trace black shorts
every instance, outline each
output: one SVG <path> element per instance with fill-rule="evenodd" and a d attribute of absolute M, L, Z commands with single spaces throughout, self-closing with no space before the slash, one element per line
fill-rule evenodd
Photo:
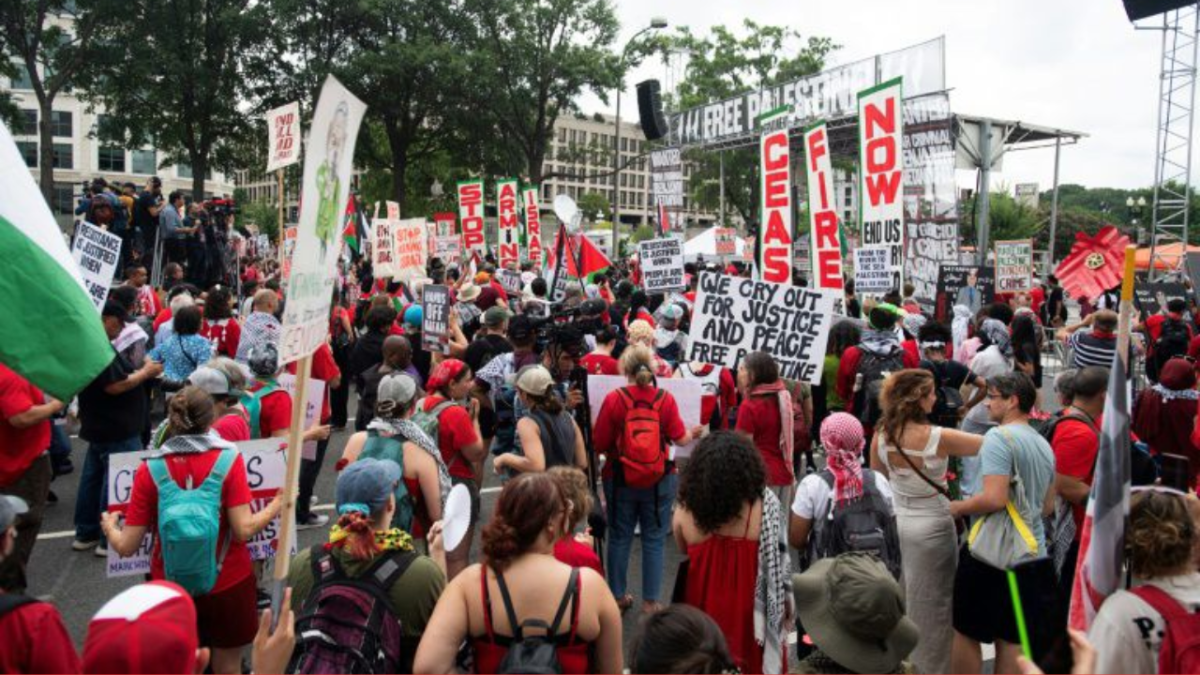
<path fill-rule="evenodd" d="M 998 639 L 1013 644 L 1020 644 L 1006 572 L 975 559 L 964 544 L 960 549 L 958 566 L 954 586 L 953 609 L 953 626 L 956 632 L 981 643 L 993 643 Z"/>

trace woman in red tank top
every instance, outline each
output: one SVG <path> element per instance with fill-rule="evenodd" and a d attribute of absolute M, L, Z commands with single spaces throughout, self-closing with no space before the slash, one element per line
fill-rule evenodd
<path fill-rule="evenodd" d="M 755 634 L 756 586 L 760 572 L 760 537 L 768 536 L 763 532 L 766 471 L 761 455 L 747 436 L 731 432 L 716 432 L 700 442 L 681 476 L 672 528 L 679 548 L 686 551 L 688 559 L 684 602 L 702 610 L 714 619 L 724 634 L 733 657 L 743 673 L 764 673 L 764 648 Z M 785 650 L 783 667 L 773 672 L 787 672 Z"/>
<path fill-rule="evenodd" d="M 506 656 L 520 626 L 532 620 L 544 621 L 550 627 L 562 673 L 614 673 L 623 671 L 621 614 L 602 576 L 591 569 L 571 567 L 554 559 L 554 546 L 568 528 L 570 506 L 559 484 L 546 473 L 525 473 L 509 481 L 500 494 L 493 517 L 482 533 L 484 563 L 470 566 L 452 580 L 443 593 L 426 628 L 413 665 L 413 672 L 453 672 L 460 643 L 468 639 L 473 649 L 474 673 L 495 673 Z M 530 635 L 544 634 L 546 629 L 527 626 Z"/>

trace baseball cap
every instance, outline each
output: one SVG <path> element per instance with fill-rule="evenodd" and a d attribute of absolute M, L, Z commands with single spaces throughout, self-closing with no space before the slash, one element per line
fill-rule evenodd
<path fill-rule="evenodd" d="M 129 588 L 110 600 L 98 611 L 89 624 L 83 651 L 83 671 L 93 673 L 195 673 L 197 649 L 199 645 L 194 601 L 180 586 L 168 581 L 153 581 Z"/>
<path fill-rule="evenodd" d="M 28 512 L 28 505 L 24 500 L 18 497 L 5 495 L 0 495 L 0 534 L 7 530 L 15 521 L 17 517 Z"/>
<path fill-rule="evenodd" d="M 403 323 L 407 326 L 413 327 L 417 330 L 420 330 L 423 324 L 423 307 L 419 305 L 413 304 L 406 309 L 403 316 Z"/>
<path fill-rule="evenodd" d="M 354 510 L 369 515 L 383 508 L 402 476 L 399 466 L 394 461 L 363 458 L 351 464 L 343 470 L 337 480 L 335 491 L 338 514 L 344 514 Z"/>
<path fill-rule="evenodd" d="M 188 383 L 201 389 L 214 396 L 233 397 L 241 397 L 243 392 L 233 388 L 230 378 L 225 372 L 209 366 L 199 366 L 187 378 Z"/>
<path fill-rule="evenodd" d="M 514 385 L 521 391 L 538 396 L 543 396 L 554 384 L 553 377 L 545 367 L 540 365 L 531 365 L 520 369 Z"/>
<path fill-rule="evenodd" d="M 417 385 L 411 376 L 404 373 L 392 373 L 383 377 L 379 382 L 377 396 L 377 401 L 394 401 L 402 406 L 406 406 L 417 394 Z"/>
<path fill-rule="evenodd" d="M 498 306 L 493 306 L 484 312 L 483 317 L 483 322 L 485 326 L 492 327 L 497 327 L 514 315 L 505 308 Z"/>
<path fill-rule="evenodd" d="M 512 317 L 509 323 L 507 333 L 510 340 L 523 341 L 532 338 L 534 331 L 533 323 L 529 317 L 525 315 L 519 315 Z"/>

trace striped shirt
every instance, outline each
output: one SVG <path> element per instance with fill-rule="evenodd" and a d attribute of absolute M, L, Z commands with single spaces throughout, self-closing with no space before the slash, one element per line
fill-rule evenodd
<path fill-rule="evenodd" d="M 1115 335 L 1111 334 L 1101 337 L 1091 333 L 1077 332 L 1070 335 L 1067 341 L 1068 346 L 1072 349 L 1072 368 L 1079 368 L 1091 366 L 1111 367 L 1116 350 L 1117 340 Z"/>

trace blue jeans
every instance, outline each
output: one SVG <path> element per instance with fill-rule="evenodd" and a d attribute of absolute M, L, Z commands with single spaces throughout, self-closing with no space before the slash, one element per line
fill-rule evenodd
<path fill-rule="evenodd" d="M 654 489 L 614 488 L 612 481 L 605 481 L 604 487 L 608 510 L 608 558 L 607 575 L 612 592 L 619 599 L 626 593 L 628 564 L 630 559 L 635 526 L 639 525 L 642 544 L 642 597 L 644 601 L 659 601 L 663 582 L 664 570 L 664 544 L 671 531 L 672 509 L 677 486 L 677 476 L 669 473 Z"/>
<path fill-rule="evenodd" d="M 107 508 L 107 478 L 110 454 L 133 452 L 144 449 L 139 434 L 121 441 L 105 443 L 89 443 L 80 479 L 74 515 L 74 520 L 76 529 L 75 538 L 81 541 L 92 541 L 101 539 L 100 516 Z"/>

